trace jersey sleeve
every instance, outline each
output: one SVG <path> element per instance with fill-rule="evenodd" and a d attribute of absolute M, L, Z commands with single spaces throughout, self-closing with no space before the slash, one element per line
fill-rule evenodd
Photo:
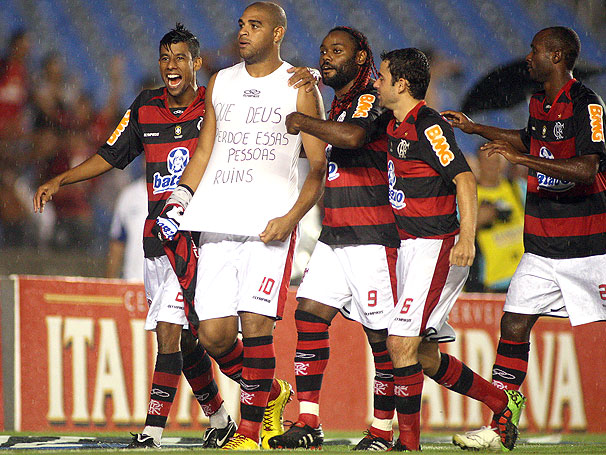
<path fill-rule="evenodd" d="M 529 116 L 529 119 L 525 128 L 519 130 L 519 132 L 520 138 L 523 144 L 527 151 L 531 150 L 530 149 L 531 143 L 531 133 L 530 135 L 531 127 L 530 123 L 531 121 Z"/>
<path fill-rule="evenodd" d="M 425 144 L 423 150 L 425 151 L 423 159 L 447 181 L 450 182 L 460 173 L 470 171 L 470 168 L 465 158 L 456 141 L 453 129 L 448 123 L 440 117 L 428 117 L 419 123 L 417 133 L 420 141 Z"/>
<path fill-rule="evenodd" d="M 352 103 L 350 107 L 346 112 L 345 122 L 360 126 L 366 131 L 366 142 L 372 142 L 379 134 L 384 133 L 385 129 L 386 123 L 377 120 L 385 118 L 388 111 L 379 105 L 378 97 L 372 93 L 362 93 Z"/>
<path fill-rule="evenodd" d="M 605 134 L 604 127 L 606 124 L 606 109 L 603 102 L 599 96 L 593 93 L 587 93 L 574 100 L 573 114 L 575 133 L 575 151 L 577 156 L 596 154 L 600 155 L 602 161 L 606 158 Z"/>
<path fill-rule="evenodd" d="M 139 155 L 143 150 L 142 134 L 138 119 L 138 110 L 141 104 L 142 92 L 135 100 L 126 112 L 118 125 L 105 144 L 100 147 L 97 153 L 115 168 L 123 169 Z"/>

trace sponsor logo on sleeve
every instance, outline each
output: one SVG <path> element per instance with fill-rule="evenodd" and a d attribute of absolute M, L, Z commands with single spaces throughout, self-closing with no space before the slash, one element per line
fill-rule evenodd
<path fill-rule="evenodd" d="M 113 146 L 122 133 L 128 125 L 130 117 L 131 110 L 129 108 L 126 112 L 118 125 L 110 137 L 107 142 L 108 145 Z"/>
<path fill-rule="evenodd" d="M 603 107 L 598 104 L 589 104 L 588 107 L 590 117 L 591 137 L 593 142 L 604 142 L 605 140 L 604 132 L 603 115 Z"/>
<path fill-rule="evenodd" d="M 450 145 L 444 136 L 441 127 L 438 125 L 433 125 L 425 130 L 424 133 L 430 143 L 442 166 L 446 167 L 450 162 L 454 160 L 454 154 L 450 149 Z"/>
<path fill-rule="evenodd" d="M 370 94 L 366 94 L 359 97 L 357 106 L 352 118 L 364 118 L 368 117 L 368 113 L 372 107 L 375 100 L 375 96 Z"/>

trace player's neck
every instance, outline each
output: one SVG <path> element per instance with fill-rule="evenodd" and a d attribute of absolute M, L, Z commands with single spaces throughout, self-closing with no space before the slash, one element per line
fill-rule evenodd
<path fill-rule="evenodd" d="M 572 72 L 563 72 L 554 74 L 549 80 L 545 81 L 543 85 L 548 102 L 553 103 L 556 97 L 559 92 L 573 77 Z"/>
<path fill-rule="evenodd" d="M 249 62 L 245 61 L 245 67 L 249 75 L 256 78 L 260 77 L 264 77 L 272 73 L 281 66 L 283 62 L 279 55 L 276 54 L 257 62 Z"/>
<path fill-rule="evenodd" d="M 190 85 L 183 93 L 176 97 L 172 96 L 167 91 L 167 106 L 170 108 L 188 107 L 195 99 L 197 96 L 198 89 L 197 85 Z"/>
<path fill-rule="evenodd" d="M 399 123 L 403 122 L 406 118 L 410 112 L 421 100 L 418 100 L 406 94 L 401 96 L 396 104 L 393 109 L 394 116 Z"/>
<path fill-rule="evenodd" d="M 343 96 L 349 92 L 349 91 L 353 86 L 355 82 L 355 79 L 346 84 L 346 85 L 340 88 L 335 90 L 335 95 L 338 100 L 340 100 Z"/>

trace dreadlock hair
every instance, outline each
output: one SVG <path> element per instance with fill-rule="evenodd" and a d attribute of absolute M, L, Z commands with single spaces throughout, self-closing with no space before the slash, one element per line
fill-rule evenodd
<path fill-rule="evenodd" d="M 200 45 L 197 37 L 190 32 L 183 24 L 177 22 L 175 28 L 170 30 L 169 32 L 164 35 L 160 42 L 159 49 L 161 53 L 163 47 L 170 48 L 170 45 L 182 42 L 186 43 L 193 59 L 200 57 Z"/>
<path fill-rule="evenodd" d="M 361 66 L 350 90 L 339 99 L 335 96 L 332 102 L 329 117 L 330 120 L 335 120 L 342 112 L 348 108 L 357 94 L 367 86 L 372 77 L 377 77 L 378 72 L 375 66 L 372 52 L 367 39 L 363 33 L 351 27 L 343 26 L 337 26 L 330 30 L 329 34 L 335 31 L 342 31 L 349 34 L 352 38 L 356 45 L 355 54 L 360 51 L 364 51 L 368 54 L 366 60 Z"/>

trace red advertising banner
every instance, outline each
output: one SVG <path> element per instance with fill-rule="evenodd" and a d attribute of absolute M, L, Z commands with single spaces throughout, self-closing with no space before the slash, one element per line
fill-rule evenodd
<path fill-rule="evenodd" d="M 15 362 L 4 362 L 3 394 L 6 430 L 39 431 L 125 431 L 138 429 L 144 424 L 149 398 L 149 387 L 156 351 L 155 336 L 143 329 L 147 307 L 143 286 L 116 280 L 20 276 L 12 278 L 15 288 L 13 343 L 7 343 L 6 320 L 3 325 L 2 352 L 5 361 L 8 348 Z M 587 325 L 573 330 L 566 319 L 542 318 L 533 331 L 528 375 L 523 390 L 530 398 L 521 425 L 529 431 L 581 430 L 606 433 L 606 421 L 602 418 L 606 397 L 599 389 L 606 362 L 602 349 L 598 349 L 605 323 Z M 364 429 L 372 415 L 372 393 L 373 361 L 360 325 L 337 316 L 330 329 L 331 357 L 324 380 L 321 398 L 321 418 L 325 429 Z M 467 294 L 460 298 L 451 315 L 451 323 L 457 329 L 458 341 L 443 346 L 446 351 L 456 356 L 485 378 L 491 378 L 504 295 Z M 473 428 L 489 423 L 489 412 L 481 404 L 447 391 L 428 378 L 424 383 L 423 430 L 451 428 Z M 274 336 L 277 359 L 276 375 L 294 384 L 293 360 L 297 335 L 294 321 L 295 289 L 291 289 L 284 320 L 278 323 Z M 184 380 L 169 418 L 169 429 L 202 429 L 207 422 Z M 218 372 L 216 378 L 230 414 L 237 418 L 239 391 L 237 385 Z M 295 420 L 299 406 L 295 400 L 287 406 L 285 418 Z M 3 316 L 8 305 L 3 291 Z"/>

